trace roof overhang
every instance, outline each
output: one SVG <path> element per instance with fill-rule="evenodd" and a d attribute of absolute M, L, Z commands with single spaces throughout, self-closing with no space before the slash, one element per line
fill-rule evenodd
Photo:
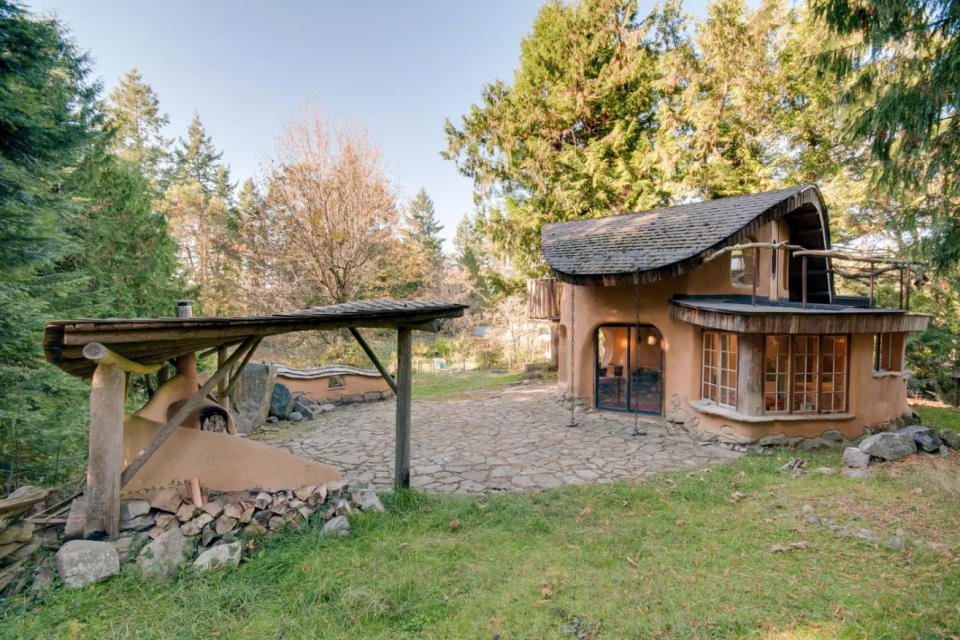
<path fill-rule="evenodd" d="M 848 307 L 840 305 L 810 304 L 805 308 L 797 304 L 759 299 L 757 306 L 747 302 L 733 301 L 708 297 L 691 296 L 674 298 L 670 301 L 669 310 L 671 318 L 706 328 L 741 333 L 768 334 L 835 334 L 913 332 L 926 330 L 930 320 L 930 315 L 894 309 L 887 309 Z"/>
<path fill-rule="evenodd" d="M 47 323 L 44 330 L 43 347 L 47 360 L 72 375 L 90 376 L 97 364 L 83 356 L 83 347 L 92 342 L 102 343 L 121 356 L 142 364 L 157 364 L 187 354 L 227 345 L 238 344 L 249 338 L 264 337 L 299 331 L 351 328 L 393 328 L 402 327 L 435 331 L 442 320 L 462 316 L 467 305 L 446 302 L 420 301 L 371 300 L 344 303 L 267 316 L 165 318 L 132 318 L 80 319 Z"/>

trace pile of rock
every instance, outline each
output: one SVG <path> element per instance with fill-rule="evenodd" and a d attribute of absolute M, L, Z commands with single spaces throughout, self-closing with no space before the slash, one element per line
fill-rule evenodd
<path fill-rule="evenodd" d="M 272 492 L 254 491 L 200 494 L 199 500 L 189 485 L 169 488 L 155 495 L 151 501 L 135 500 L 123 502 L 121 512 L 121 535 L 117 541 L 69 540 L 56 553 L 56 567 L 66 587 L 80 587 L 118 574 L 123 563 L 134 559 L 140 572 L 148 577 L 168 577 L 189 560 L 198 571 L 238 565 L 244 548 L 244 541 L 270 535 L 286 526 L 310 523 L 319 528 L 321 535 L 337 537 L 349 535 L 350 527 L 348 516 L 360 511 L 384 512 L 384 506 L 376 494 L 370 489 L 349 490 L 341 482 Z"/>
<path fill-rule="evenodd" d="M 273 387 L 267 422 L 274 423 L 280 420 L 288 420 L 292 422 L 299 422 L 305 420 L 312 420 L 321 414 L 336 408 L 334 404 L 320 404 L 305 394 L 298 392 L 292 394 L 287 386 L 277 382 Z"/>
<path fill-rule="evenodd" d="M 947 454 L 948 450 L 960 448 L 960 435 L 952 429 L 945 429 L 939 432 L 923 425 L 912 425 L 901 428 L 894 432 L 882 432 L 865 437 L 855 446 L 847 446 L 843 452 L 843 461 L 850 470 L 862 470 L 875 461 L 893 461 L 919 452 Z"/>

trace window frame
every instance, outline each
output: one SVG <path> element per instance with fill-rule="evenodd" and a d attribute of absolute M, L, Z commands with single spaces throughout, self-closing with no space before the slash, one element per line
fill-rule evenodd
<path fill-rule="evenodd" d="M 849 409 L 851 334 L 789 334 L 777 333 L 775 334 L 763 334 L 763 347 L 761 356 L 763 364 L 762 378 L 764 415 L 778 416 L 789 415 L 822 415 L 827 416 L 848 413 Z M 796 338 L 817 338 L 816 370 L 815 377 L 817 406 L 815 410 L 794 410 L 795 377 L 796 373 L 794 365 L 794 346 Z M 786 410 L 767 410 L 766 405 L 767 393 L 766 389 L 767 373 L 767 338 L 784 338 L 788 339 L 786 402 Z M 823 388 L 824 376 L 824 338 L 831 339 L 843 338 L 844 342 L 844 361 L 842 399 L 841 407 L 824 411 L 824 398 L 826 394 L 836 395 L 838 391 L 824 392 Z M 834 365 L 829 375 L 836 376 L 837 372 Z M 831 352 L 835 359 L 835 347 Z M 831 407 L 836 403 L 831 402 Z"/>
<path fill-rule="evenodd" d="M 874 335 L 874 356 L 873 373 L 902 373 L 904 369 L 903 346 L 902 334 L 895 332 L 879 332 Z M 888 368 L 883 367 L 883 342 L 884 338 L 888 339 L 889 343 L 886 350 Z"/>
<path fill-rule="evenodd" d="M 339 390 L 345 388 L 345 381 L 342 375 L 331 375 L 327 377 L 328 383 L 328 390 Z M 335 380 L 339 382 L 339 384 L 334 384 Z"/>
<path fill-rule="evenodd" d="M 593 328 L 593 358 L 591 368 L 593 380 L 593 407 L 598 410 L 611 411 L 641 415 L 663 416 L 665 411 L 664 397 L 665 393 L 665 356 L 663 344 L 664 339 L 661 331 L 656 325 L 649 323 L 614 323 L 600 323 Z M 599 381 L 596 374 L 599 360 L 599 331 L 604 328 L 616 328 L 619 327 L 627 328 L 627 346 L 625 366 L 628 371 L 626 378 L 626 388 L 627 398 L 626 407 L 622 408 L 612 407 L 601 407 L 599 403 Z M 641 328 L 648 328 L 652 329 L 658 341 L 659 357 L 659 373 L 660 409 L 656 412 L 629 408 L 632 390 L 632 376 L 629 372 L 632 361 L 633 331 Z"/>
<path fill-rule="evenodd" d="M 739 351 L 740 343 L 739 334 L 735 332 L 712 330 L 703 330 L 701 336 L 701 357 L 700 368 L 701 372 L 700 389 L 700 401 L 710 402 L 718 406 L 736 410 L 739 397 L 739 373 L 740 355 Z M 709 350 L 718 356 L 718 360 L 710 365 L 711 370 L 715 369 L 717 374 L 717 384 L 707 383 L 707 345 L 712 336 L 717 336 L 717 348 Z M 736 358 L 736 364 L 734 368 L 723 368 L 723 354 L 727 354 L 729 364 L 729 355 L 734 354 Z M 732 349 L 724 349 L 723 340 L 726 336 L 729 345 L 730 337 L 736 340 L 736 346 Z M 724 372 L 732 374 L 733 380 L 733 385 L 723 385 L 723 376 Z M 707 390 L 708 385 L 716 389 L 716 398 L 711 397 Z M 732 403 L 722 401 L 732 399 Z"/>

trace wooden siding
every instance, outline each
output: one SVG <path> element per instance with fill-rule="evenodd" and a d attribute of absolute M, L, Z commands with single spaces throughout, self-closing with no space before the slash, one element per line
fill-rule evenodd
<path fill-rule="evenodd" d="M 527 279 L 527 293 L 526 300 L 528 319 L 555 320 L 560 318 L 560 285 L 556 278 Z"/>
<path fill-rule="evenodd" d="M 670 303 L 670 316 L 675 319 L 706 328 L 741 333 L 782 334 L 839 334 L 924 331 L 931 320 L 928 315 L 891 310 L 887 313 L 878 310 L 860 312 L 852 311 L 834 312 L 802 312 L 795 310 L 764 311 L 760 307 L 756 313 L 737 313 L 693 308 Z"/>

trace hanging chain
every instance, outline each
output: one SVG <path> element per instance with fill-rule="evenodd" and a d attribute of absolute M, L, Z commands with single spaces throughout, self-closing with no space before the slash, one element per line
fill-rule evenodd
<path fill-rule="evenodd" d="M 639 332 L 641 317 L 641 285 L 640 272 L 638 271 L 636 275 L 635 308 L 635 323 L 634 334 L 636 343 L 633 352 L 639 347 Z M 634 421 L 633 436 L 646 435 L 646 428 L 641 429 L 640 425 L 639 414 L 634 411 Z M 627 362 L 628 374 L 632 383 L 633 376 L 633 363 Z M 632 384 L 628 388 L 632 390 Z M 632 392 L 629 399 L 632 400 Z"/>
<path fill-rule="evenodd" d="M 577 426 L 575 419 L 574 376 L 575 327 L 575 315 L 576 311 L 575 304 L 575 287 L 572 283 L 570 286 L 571 300 L 570 326 L 569 349 L 569 384 L 568 393 L 570 416 L 566 427 L 573 427 Z"/>

